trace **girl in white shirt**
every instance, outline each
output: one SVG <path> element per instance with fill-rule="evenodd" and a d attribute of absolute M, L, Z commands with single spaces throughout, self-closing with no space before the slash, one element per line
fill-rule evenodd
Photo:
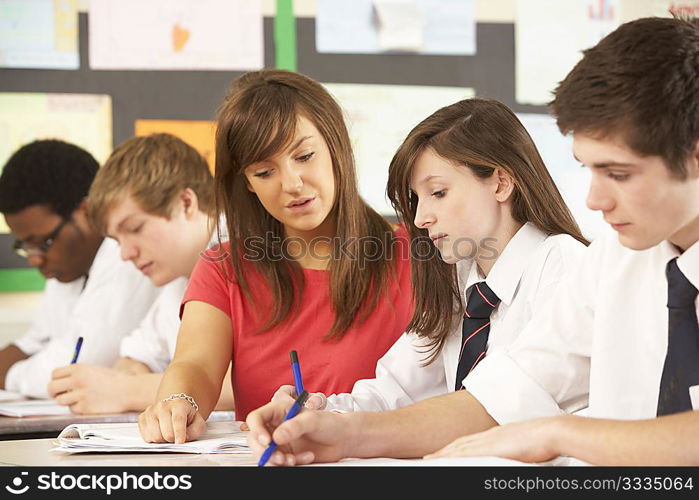
<path fill-rule="evenodd" d="M 496 100 L 473 98 L 440 109 L 413 129 L 395 155 L 390 166 L 387 194 L 411 233 L 413 255 L 412 270 L 416 311 L 407 331 L 378 363 L 375 379 L 357 381 L 351 394 L 324 395 L 316 392 L 309 400 L 307 407 L 354 411 L 378 411 L 398 408 L 426 398 L 461 389 L 463 377 L 475 368 L 484 355 L 483 349 L 471 360 L 464 359 L 479 336 L 488 353 L 509 347 L 536 310 L 549 300 L 562 276 L 573 267 L 587 243 L 557 189 L 528 133 L 511 110 Z M 463 320 L 471 295 L 488 287 L 495 297 L 484 291 L 490 300 L 497 299 L 488 325 L 472 336 Z M 273 399 L 295 395 L 293 386 L 282 386 Z"/>

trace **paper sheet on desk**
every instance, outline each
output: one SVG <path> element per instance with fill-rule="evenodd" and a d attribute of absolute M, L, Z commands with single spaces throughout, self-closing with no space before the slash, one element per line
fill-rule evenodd
<path fill-rule="evenodd" d="M 29 400 L 5 402 L 0 404 L 0 415 L 11 417 L 32 417 L 37 416 L 66 415 L 71 414 L 70 408 L 66 406 L 61 406 L 51 399 L 40 399 L 36 400 Z"/>
<path fill-rule="evenodd" d="M 72 424 L 66 427 L 59 435 L 57 439 L 58 446 L 51 450 L 73 453 L 96 452 L 148 452 L 193 453 L 197 454 L 208 453 L 246 454 L 251 453 L 247 445 L 247 432 L 240 431 L 240 422 L 209 422 L 207 426 L 207 430 L 199 439 L 181 444 L 167 443 L 147 443 L 141 438 L 137 423 L 77 424 Z"/>
<path fill-rule="evenodd" d="M 14 401 L 18 400 L 22 400 L 27 399 L 23 395 L 18 393 L 4 390 L 0 389 L 0 402 Z"/>

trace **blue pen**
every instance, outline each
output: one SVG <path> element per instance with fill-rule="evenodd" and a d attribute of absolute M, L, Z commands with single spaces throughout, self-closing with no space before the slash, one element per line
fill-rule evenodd
<path fill-rule="evenodd" d="M 83 337 L 81 335 L 77 340 L 72 360 L 71 360 L 70 364 L 75 364 L 77 361 L 79 356 L 83 341 Z"/>
<path fill-rule="evenodd" d="M 298 358 L 297 352 L 293 349 L 290 353 L 292 368 L 296 390 L 296 394 L 300 395 L 304 390 Z"/>
<path fill-rule="evenodd" d="M 305 390 L 297 398 L 285 417 L 283 421 L 284 422 L 292 418 L 297 415 L 300 411 L 309 395 Z M 273 440 L 261 456 L 257 466 L 264 466 L 271 456 L 276 449 L 277 445 Z"/>

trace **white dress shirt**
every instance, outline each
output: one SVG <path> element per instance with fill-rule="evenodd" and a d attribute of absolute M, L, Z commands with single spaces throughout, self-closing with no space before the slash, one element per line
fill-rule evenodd
<path fill-rule="evenodd" d="M 508 347 L 515 339 L 534 313 L 549 300 L 564 273 L 576 266 L 585 246 L 568 235 L 548 236 L 528 222 L 516 233 L 497 260 L 485 281 L 501 301 L 492 314 L 486 359 L 494 352 Z M 329 395 L 327 409 L 343 411 L 380 411 L 402 407 L 420 400 L 454 391 L 461 340 L 462 314 L 455 318 L 453 330 L 439 356 L 429 365 L 423 366 L 426 356 L 425 341 L 414 334 L 404 334 L 377 363 L 376 378 L 357 381 L 351 394 Z M 457 271 L 463 303 L 467 303 L 467 292 L 471 285 L 484 279 L 473 260 L 464 260 L 457 263 Z"/>
<path fill-rule="evenodd" d="M 30 357 L 15 363 L 6 374 L 5 386 L 7 390 L 34 397 L 48 397 L 47 387 L 53 369 L 70 364 L 78 337 L 82 336 L 84 340 L 78 362 L 110 366 L 118 359 L 120 341 L 140 323 L 159 293 L 158 289 L 130 263 L 121 261 L 117 243 L 106 237 L 98 250 L 91 266 L 87 282 L 84 277 L 69 283 L 61 283 L 53 279 L 48 280 L 37 315 L 29 331 L 14 344 Z"/>
<path fill-rule="evenodd" d="M 144 363 L 154 373 L 160 373 L 165 371 L 174 356 L 178 333 L 181 324 L 180 317 L 180 309 L 189 279 L 181 276 L 162 287 L 162 292 L 149 311 L 142 323 L 121 342 L 120 355 Z M 212 248 L 227 240 L 227 230 L 225 217 L 221 216 L 218 220 L 219 226 L 213 229 L 207 248 Z"/>
<path fill-rule="evenodd" d="M 174 355 L 177 337 L 180 326 L 179 310 L 189 279 L 184 278 L 178 278 L 163 286 L 159 296 L 140 325 L 121 342 L 120 355 L 144 363 L 154 373 L 164 372 Z"/>
<path fill-rule="evenodd" d="M 492 417 L 501 424 L 575 410 L 589 403 L 587 416 L 599 418 L 636 419 L 656 417 L 660 381 L 666 355 L 668 339 L 667 281 L 665 273 L 667 262 L 680 254 L 668 241 L 643 251 L 635 251 L 621 246 L 615 233 L 595 241 L 587 250 L 579 267 L 565 277 L 548 308 L 535 316 L 507 352 L 501 351 L 485 358 L 465 380 L 464 386 L 481 402 Z M 695 244 L 678 257 L 678 266 L 692 284 L 699 288 L 699 242 Z"/>

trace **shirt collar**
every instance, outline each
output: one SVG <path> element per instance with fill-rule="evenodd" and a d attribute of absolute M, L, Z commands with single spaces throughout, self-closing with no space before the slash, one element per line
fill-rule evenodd
<path fill-rule="evenodd" d="M 699 242 L 695 242 L 695 243 L 680 255 L 679 255 L 677 263 L 679 268 L 686 277 L 695 287 L 699 289 Z"/>
<path fill-rule="evenodd" d="M 525 269 L 529 263 L 532 255 L 547 236 L 533 224 L 528 222 L 520 228 L 507 245 L 499 257 L 485 280 L 489 287 L 503 303 L 510 305 Z M 463 304 L 467 303 L 466 292 L 470 286 L 485 279 L 472 259 L 457 264 L 457 272 L 465 285 L 462 291 Z"/>

